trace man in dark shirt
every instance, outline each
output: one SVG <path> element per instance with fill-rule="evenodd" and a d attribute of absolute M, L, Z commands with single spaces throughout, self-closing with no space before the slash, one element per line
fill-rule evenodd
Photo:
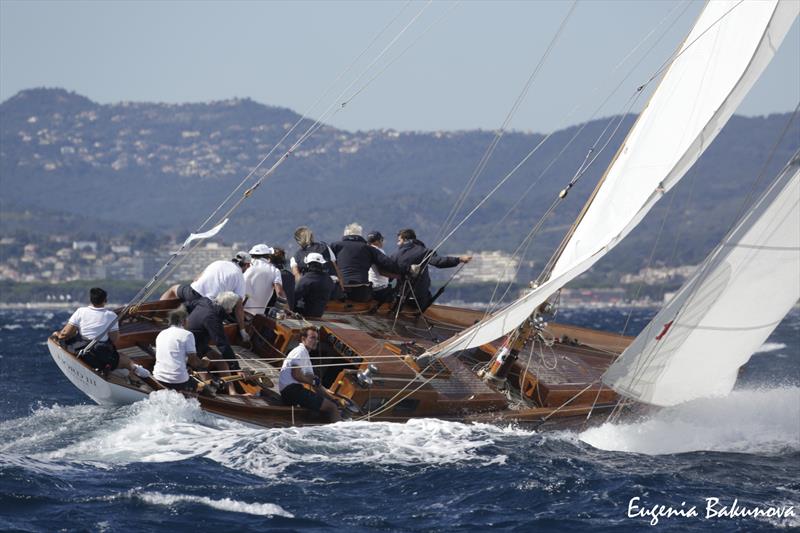
<path fill-rule="evenodd" d="M 308 254 L 305 258 L 307 270 L 300 279 L 295 288 L 296 308 L 298 313 L 307 317 L 322 317 L 326 305 L 330 299 L 334 289 L 334 284 L 324 267 L 326 262 L 321 254 L 313 252 Z"/>
<path fill-rule="evenodd" d="M 340 272 L 342 273 L 346 297 L 351 301 L 366 302 L 372 300 L 372 292 L 369 282 L 369 268 L 375 264 L 381 271 L 390 273 L 399 274 L 399 268 L 396 261 L 390 258 L 374 247 L 369 245 L 362 236 L 362 227 L 356 223 L 348 225 L 345 229 L 343 239 L 332 244 L 331 248 L 336 255 Z"/>
<path fill-rule="evenodd" d="M 295 311 L 295 291 L 296 281 L 294 276 L 286 267 L 286 261 L 285 250 L 274 246 L 274 251 L 270 258 L 270 262 L 280 271 L 284 292 L 286 296 L 288 310 Z M 274 293 L 266 307 L 274 307 L 277 302 L 277 295 Z"/>
<path fill-rule="evenodd" d="M 425 310 L 432 300 L 430 289 L 431 282 L 428 270 L 429 265 L 438 268 L 451 268 L 463 263 L 467 263 L 473 258 L 469 256 L 452 257 L 448 256 L 439 256 L 434 252 L 429 251 L 423 242 L 417 240 L 416 235 L 413 229 L 403 229 L 398 232 L 397 239 L 398 250 L 391 256 L 397 263 L 402 272 L 406 273 L 411 270 L 412 265 L 420 265 L 418 275 L 407 274 L 411 283 L 412 294 L 406 289 L 406 301 L 410 298 L 416 299 L 416 304 L 421 310 Z M 403 293 L 402 285 L 398 290 Z"/>
<path fill-rule="evenodd" d="M 225 364 L 225 369 L 240 370 L 234 352 L 225 333 L 223 320 L 233 311 L 240 298 L 235 293 L 227 291 L 219 294 L 213 301 L 204 297 L 196 300 L 194 308 L 188 317 L 186 329 L 194 335 L 197 352 L 200 357 L 207 356 L 211 359 L 219 359 L 218 355 L 209 347 L 209 342 L 213 341 L 224 359 L 229 361 L 220 363 L 220 365 Z"/>

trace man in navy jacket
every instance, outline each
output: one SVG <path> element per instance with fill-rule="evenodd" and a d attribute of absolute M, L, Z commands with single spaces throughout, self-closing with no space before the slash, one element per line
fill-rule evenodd
<path fill-rule="evenodd" d="M 429 265 L 438 268 L 451 268 L 463 263 L 467 263 L 471 260 L 472 256 L 438 256 L 435 252 L 431 253 L 421 241 L 417 240 L 414 229 L 403 229 L 398 232 L 397 238 L 398 250 L 391 256 L 397 263 L 401 271 L 407 274 L 411 282 L 413 294 L 409 295 L 406 288 L 406 298 L 415 298 L 420 310 L 425 310 L 430 303 L 432 298 L 430 290 L 431 282 L 428 270 Z M 419 273 L 414 277 L 410 272 L 412 265 L 420 265 Z M 403 286 L 398 289 L 403 294 Z"/>

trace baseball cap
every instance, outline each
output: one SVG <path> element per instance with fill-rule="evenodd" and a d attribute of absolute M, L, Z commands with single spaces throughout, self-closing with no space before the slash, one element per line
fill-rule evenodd
<path fill-rule="evenodd" d="M 248 264 L 252 262 L 252 259 L 249 253 L 242 251 L 236 253 L 233 259 L 233 261 L 239 264 Z"/>
<path fill-rule="evenodd" d="M 265 244 L 257 244 L 252 247 L 249 252 L 250 255 L 269 255 L 275 252 L 274 251 L 273 248 L 268 246 Z"/>
<path fill-rule="evenodd" d="M 305 263 L 308 264 L 312 262 L 320 263 L 325 265 L 326 261 L 321 253 L 312 252 L 307 255 L 304 260 Z"/>

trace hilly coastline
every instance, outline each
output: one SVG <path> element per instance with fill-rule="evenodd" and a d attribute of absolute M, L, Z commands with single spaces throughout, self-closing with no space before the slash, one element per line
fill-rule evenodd
<path fill-rule="evenodd" d="M 124 234 L 150 233 L 180 239 L 199 224 L 299 119 L 295 112 L 242 99 L 196 104 L 123 103 L 103 105 L 62 89 L 33 89 L 20 92 L 0 105 L 0 218 L 3 236 L 59 232 L 81 237 L 107 238 Z M 321 239 L 336 240 L 347 223 L 355 221 L 389 235 L 401 227 L 414 227 L 422 239 L 433 243 L 448 213 L 495 133 L 491 131 L 402 132 L 393 130 L 345 131 L 324 125 L 246 202 L 220 237 L 229 242 L 266 242 L 292 248 L 291 231 L 300 224 L 310 225 Z M 698 262 L 727 230 L 759 175 L 763 176 L 755 188 L 763 187 L 787 160 L 800 138 L 798 123 L 793 123 L 768 165 L 768 156 L 789 119 L 789 113 L 760 117 L 735 116 L 679 186 L 658 205 L 639 228 L 595 269 L 595 279 L 635 271 L 647 265 L 656 240 L 653 262 L 670 266 Z M 442 251 L 487 250 L 513 251 L 575 172 L 602 131 L 615 120 L 622 120 L 616 136 L 545 226 L 528 251 L 527 261 L 545 262 L 590 193 L 635 117 L 609 117 L 555 132 L 534 155 L 447 243 Z M 508 131 L 464 206 L 470 208 L 545 137 L 539 133 Z M 549 169 L 544 170 L 577 132 L 578 136 Z M 284 142 L 261 171 L 289 146 Z M 297 133 L 313 123 L 304 119 Z"/>

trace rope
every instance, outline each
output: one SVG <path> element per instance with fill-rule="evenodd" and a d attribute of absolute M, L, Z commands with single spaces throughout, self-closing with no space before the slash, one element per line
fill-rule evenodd
<path fill-rule="evenodd" d="M 491 190 L 481 202 L 463 218 L 461 222 L 440 241 L 432 250 L 436 252 L 484 203 L 491 196 L 549 139 L 555 132 L 551 132 L 544 137 L 523 159 L 514 169 L 505 176 L 495 188 Z M 675 23 L 683 14 L 690 4 L 686 2 L 683 10 L 633 67 L 629 71 L 596 109 L 589 120 L 593 119 L 622 85 L 644 59 L 661 40 Z M 655 31 L 658 27 L 662 25 L 672 13 L 672 9 L 647 36 L 638 43 L 612 71 L 616 71 Z M 629 112 L 641 92 L 649 82 L 638 87 L 629 99 L 629 104 L 623 114 Z M 555 162 L 566 149 L 566 145 L 559 154 L 526 190 L 526 196 L 533 186 Z M 588 121 L 583 124 L 570 141 L 567 146 L 571 143 L 588 123 Z M 569 117 L 580 109 L 582 105 L 577 105 L 565 118 Z M 579 179 L 586 171 L 576 173 Z M 599 89 L 599 85 L 591 92 L 594 93 Z M 521 200 L 519 200 L 512 209 L 518 205 Z M 598 153 L 591 162 L 597 158 Z M 588 152 L 593 153 L 593 148 Z"/>
<path fill-rule="evenodd" d="M 411 0 L 409 0 L 372 40 L 358 55 L 331 83 L 320 96 L 298 119 L 294 124 L 274 146 L 242 180 L 239 184 L 207 218 L 200 224 L 200 229 L 210 222 L 219 211 L 233 196 L 255 173 L 267 160 L 275 151 L 311 113 L 323 99 L 333 88 L 357 63 L 366 53 L 394 23 L 406 8 L 411 4 Z"/>
<path fill-rule="evenodd" d="M 540 70 L 560 36 L 567 22 L 571 17 L 577 5 L 577 0 L 574 0 L 555 34 L 527 80 L 497 132 L 482 156 L 464 188 L 460 194 L 443 224 L 437 239 L 445 232 L 447 227 L 452 223 L 458 211 L 463 205 L 478 179 L 485 169 L 496 148 L 506 131 L 512 119 L 525 99 Z M 443 239 L 433 250 L 437 250 L 446 239 Z"/>

